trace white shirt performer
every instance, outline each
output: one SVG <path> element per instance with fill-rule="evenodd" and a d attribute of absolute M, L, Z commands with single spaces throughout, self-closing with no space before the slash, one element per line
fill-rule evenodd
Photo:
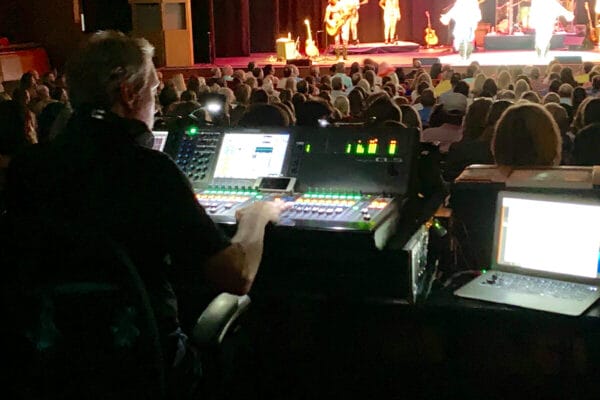
<path fill-rule="evenodd" d="M 534 29 L 536 34 L 535 41 L 535 48 L 536 52 L 539 57 L 545 57 L 549 51 L 550 43 L 554 29 L 556 19 L 560 16 L 564 16 L 567 21 L 572 21 L 574 18 L 574 14 L 562 6 L 555 0 L 532 0 L 531 4 L 529 22 L 530 27 Z"/>
<path fill-rule="evenodd" d="M 399 0 L 379 0 L 379 6 L 383 9 L 384 15 L 383 14 L 384 23 L 384 29 L 385 43 L 393 43 L 395 40 L 396 30 L 396 26 L 398 22 L 401 18 L 401 13 L 399 5 Z"/>
<path fill-rule="evenodd" d="M 358 34 L 358 30 L 359 14 L 360 6 L 366 4 L 369 0 L 344 0 L 348 7 L 351 11 L 352 15 L 349 20 L 350 28 L 350 35 L 355 44 L 359 44 Z"/>
<path fill-rule="evenodd" d="M 473 42 L 477 26 L 482 17 L 478 0 L 457 0 L 449 11 L 441 15 L 440 21 L 445 25 L 449 24 L 450 20 L 454 20 L 455 24 L 453 32 L 453 43 L 455 50 L 459 52 L 462 58 L 468 59 L 473 49 Z"/>

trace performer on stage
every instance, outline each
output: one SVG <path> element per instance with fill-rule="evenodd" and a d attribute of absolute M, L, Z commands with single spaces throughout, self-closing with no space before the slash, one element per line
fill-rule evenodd
<path fill-rule="evenodd" d="M 384 11 L 384 29 L 385 43 L 393 44 L 395 40 L 396 31 L 396 27 L 398 22 L 401 18 L 401 13 L 399 5 L 399 0 L 380 0 L 379 5 Z"/>
<path fill-rule="evenodd" d="M 343 22 L 340 27 L 333 36 L 335 41 L 335 53 L 337 58 L 340 59 L 342 55 L 345 61 L 347 58 L 347 49 L 349 38 L 349 28 L 350 26 L 347 15 L 348 11 L 343 1 L 333 0 L 329 0 L 325 12 L 325 22 L 329 28 L 334 27 Z"/>
<path fill-rule="evenodd" d="M 457 0 L 449 11 L 441 15 L 440 21 L 445 25 L 449 24 L 450 20 L 454 20 L 455 24 L 453 32 L 455 50 L 458 51 L 463 59 L 468 59 L 473 50 L 474 35 L 478 24 L 482 17 L 478 0 Z"/>
<path fill-rule="evenodd" d="M 530 12 L 530 26 L 536 31 L 535 44 L 535 48 L 536 52 L 539 57 L 546 57 L 548 52 L 556 20 L 559 16 L 563 16 L 568 21 L 574 20 L 574 14 L 559 4 L 557 0 L 532 0 Z"/>
<path fill-rule="evenodd" d="M 359 11 L 361 5 L 368 3 L 368 0 L 360 1 L 362 0 L 345 0 L 347 7 L 351 11 L 352 15 L 349 20 L 350 28 L 350 35 L 355 44 L 359 44 L 358 33 Z"/>

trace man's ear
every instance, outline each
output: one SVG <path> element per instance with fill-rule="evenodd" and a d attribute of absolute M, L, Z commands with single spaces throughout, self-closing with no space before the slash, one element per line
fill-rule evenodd
<path fill-rule="evenodd" d="M 119 99 L 121 103 L 123 108 L 128 112 L 132 111 L 139 96 L 137 92 L 136 92 L 131 84 L 127 82 L 122 82 L 119 88 Z"/>

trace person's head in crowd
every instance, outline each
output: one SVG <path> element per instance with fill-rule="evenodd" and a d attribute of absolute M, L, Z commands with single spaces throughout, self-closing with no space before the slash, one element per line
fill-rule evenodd
<path fill-rule="evenodd" d="M 282 89 L 279 94 L 279 97 L 281 101 L 291 101 L 294 94 L 291 90 L 286 88 L 287 89 Z"/>
<path fill-rule="evenodd" d="M 415 88 L 417 87 L 422 83 L 427 83 L 428 88 L 429 87 L 433 87 L 433 85 L 432 78 L 426 73 L 421 73 L 415 80 L 414 86 Z"/>
<path fill-rule="evenodd" d="M 274 69 L 272 64 L 268 64 L 263 67 L 263 76 L 266 77 L 274 74 Z"/>
<path fill-rule="evenodd" d="M 505 70 L 503 70 L 498 73 L 497 80 L 497 86 L 499 90 L 505 90 L 509 88 L 509 87 L 512 83 L 512 78 L 509 72 Z"/>
<path fill-rule="evenodd" d="M 299 92 L 293 95 L 291 101 L 294 107 L 294 110 L 299 108 L 301 104 L 305 103 L 307 100 L 307 99 L 306 95 Z"/>
<path fill-rule="evenodd" d="M 62 87 L 56 86 L 51 89 L 50 93 L 50 97 L 54 100 L 62 103 L 66 105 L 67 104 L 69 103 L 69 99 L 67 90 Z"/>
<path fill-rule="evenodd" d="M 524 103 L 512 106 L 505 111 L 497 124 L 492 144 L 492 152 L 497 164 L 503 166 L 551 166 L 558 165 L 561 159 L 562 143 L 559 129 L 551 114 L 540 104 Z"/>
<path fill-rule="evenodd" d="M 281 101 L 278 96 L 273 95 L 269 95 L 268 105 L 269 104 L 276 104 L 281 103 Z"/>
<path fill-rule="evenodd" d="M 291 63 L 290 67 L 292 71 L 291 77 L 295 78 L 299 77 L 300 74 L 299 69 L 296 65 L 292 64 Z"/>
<path fill-rule="evenodd" d="M 25 73 L 21 76 L 19 84 L 19 88 L 28 92 L 31 98 L 35 97 L 36 93 L 36 87 L 39 81 L 35 77 L 34 71 L 30 71 Z"/>
<path fill-rule="evenodd" d="M 48 86 L 48 87 L 52 87 L 55 86 L 56 80 L 56 76 L 55 72 L 51 71 L 47 72 L 42 76 L 42 83 Z"/>
<path fill-rule="evenodd" d="M 198 96 L 200 88 L 201 85 L 199 77 L 195 75 L 191 75 L 188 79 L 186 84 L 187 90 L 194 91 Z"/>
<path fill-rule="evenodd" d="M 365 113 L 365 123 L 372 126 L 382 126 L 385 121 L 394 121 L 401 122 L 402 118 L 401 109 L 394 104 L 388 96 L 381 96 L 368 107 Z"/>
<path fill-rule="evenodd" d="M 398 82 L 402 84 L 404 84 L 406 80 L 406 75 L 403 68 L 402 67 L 398 67 L 395 69 L 395 73 L 398 79 Z"/>
<path fill-rule="evenodd" d="M 410 128 L 415 128 L 422 132 L 422 122 L 419 114 L 411 105 L 406 104 L 399 106 L 401 111 L 402 118 L 401 122 L 406 126 Z"/>
<path fill-rule="evenodd" d="M 329 75 L 325 75 L 321 77 L 320 80 L 321 85 L 329 85 L 327 86 L 331 87 L 331 76 Z"/>
<path fill-rule="evenodd" d="M 595 75 L 592 81 L 592 90 L 596 92 L 599 91 L 600 91 L 600 75 Z"/>
<path fill-rule="evenodd" d="M 493 78 L 487 78 L 484 82 L 482 88 L 482 93 L 488 93 L 491 97 L 495 97 L 498 91 L 498 88 L 496 82 Z"/>
<path fill-rule="evenodd" d="M 571 99 L 571 103 L 575 111 L 587 96 L 587 92 L 586 91 L 583 87 L 578 86 L 573 89 Z"/>
<path fill-rule="evenodd" d="M 537 92 L 530 90 L 523 93 L 522 94 L 520 98 L 528 101 L 534 103 L 541 104 L 541 99 Z"/>
<path fill-rule="evenodd" d="M 265 102 L 266 103 L 257 103 L 250 105 L 238 123 L 239 126 L 248 127 L 285 127 L 289 126 L 289 119 L 283 110 L 276 106 Z"/>
<path fill-rule="evenodd" d="M 530 71 L 529 76 L 531 80 L 536 80 L 540 79 L 541 73 L 539 68 L 537 67 L 532 67 Z"/>
<path fill-rule="evenodd" d="M 249 104 L 252 91 L 251 87 L 250 86 L 245 84 L 241 84 L 234 90 L 234 94 L 236 99 L 236 104 L 245 106 Z"/>
<path fill-rule="evenodd" d="M 287 79 L 285 83 L 285 89 L 290 91 L 292 94 L 297 92 L 297 83 L 295 79 Z"/>
<path fill-rule="evenodd" d="M 277 97 L 275 97 L 276 101 L 277 102 L 271 103 L 275 106 L 281 110 L 285 115 L 288 121 L 288 126 L 296 125 L 295 124 L 295 118 L 293 110 L 289 107 L 287 103 L 284 103 L 280 101 Z"/>
<path fill-rule="evenodd" d="M 179 101 L 179 96 L 174 86 L 168 83 L 163 89 L 159 95 L 159 102 L 164 112 L 174 103 Z"/>
<path fill-rule="evenodd" d="M 332 90 L 337 91 L 342 91 L 344 88 L 342 78 L 339 76 L 334 76 L 331 82 Z"/>
<path fill-rule="evenodd" d="M 465 114 L 467 110 L 468 102 L 467 96 L 463 94 L 458 92 L 454 92 L 440 98 L 440 103 L 443 107 L 444 111 L 451 113 L 461 114 L 461 116 Z"/>
<path fill-rule="evenodd" d="M 197 93 L 191 90 L 187 90 L 183 92 L 182 92 L 180 96 L 180 100 L 183 102 L 197 101 Z"/>
<path fill-rule="evenodd" d="M 478 73 L 475 77 L 473 83 L 472 90 L 473 94 L 475 97 L 480 96 L 483 90 L 483 86 L 486 81 L 486 76 L 482 73 Z"/>
<path fill-rule="evenodd" d="M 384 84 L 383 89 L 389 96 L 390 98 L 394 98 L 397 94 L 396 87 L 393 83 L 389 82 L 389 83 Z"/>
<path fill-rule="evenodd" d="M 94 34 L 87 43 L 70 61 L 67 65 L 67 85 L 74 110 L 100 108 L 98 109 L 110 110 L 123 117 L 143 121 L 150 129 L 153 125 L 154 120 L 155 94 L 159 83 L 152 59 L 155 50 L 146 39 L 130 38 L 121 33 L 113 31 L 105 31 Z M 171 87 L 174 94 L 169 100 L 177 101 L 177 92 Z M 161 94 L 168 89 L 165 87 Z"/>
<path fill-rule="evenodd" d="M 590 85 L 593 84 L 594 77 L 600 75 L 600 73 L 596 71 L 592 71 L 588 76 L 589 83 Z"/>
<path fill-rule="evenodd" d="M 59 114 L 65 109 L 66 105 L 63 103 L 57 101 L 48 104 L 42 111 L 39 116 L 37 120 L 38 130 L 38 143 L 46 143 L 50 141 L 50 137 L 51 129 Z"/>
<path fill-rule="evenodd" d="M 261 81 L 264 77 L 263 70 L 260 68 L 256 67 L 251 71 L 253 76 L 258 80 L 260 79 Z"/>
<path fill-rule="evenodd" d="M 244 70 L 240 69 L 236 70 L 235 70 L 232 76 L 234 79 L 238 79 L 242 82 L 244 82 L 246 78 L 246 76 Z"/>
<path fill-rule="evenodd" d="M 367 109 L 377 100 L 381 97 L 385 97 L 389 98 L 389 97 L 385 91 L 381 91 L 379 92 L 370 94 L 366 96 L 364 101 L 365 105 L 365 109 Z"/>
<path fill-rule="evenodd" d="M 361 69 L 360 68 L 360 64 L 357 62 L 353 62 L 350 67 L 350 71 L 349 75 L 352 76 L 357 73 L 360 73 Z"/>
<path fill-rule="evenodd" d="M 309 75 L 315 78 L 319 78 L 320 76 L 320 71 L 319 67 L 315 65 L 316 66 L 311 66 L 309 70 Z"/>
<path fill-rule="evenodd" d="M 410 105 L 410 101 L 404 96 L 398 96 L 392 100 L 399 106 L 402 105 Z"/>
<path fill-rule="evenodd" d="M 325 101 L 311 100 L 304 103 L 300 108 L 296 110 L 296 123 L 298 126 L 319 127 L 319 120 L 329 119 L 332 111 L 331 106 Z"/>
<path fill-rule="evenodd" d="M 361 116 L 364 109 L 364 96 L 362 92 L 356 87 L 352 89 L 348 95 L 349 105 L 350 109 L 350 113 L 353 117 L 357 118 Z"/>
<path fill-rule="evenodd" d="M 224 65 L 222 73 L 223 77 L 229 79 L 233 77 L 233 69 L 231 65 Z"/>
<path fill-rule="evenodd" d="M 594 67 L 594 63 L 590 62 L 584 62 L 582 66 L 583 70 L 583 71 L 585 74 L 589 74 L 593 68 Z"/>
<path fill-rule="evenodd" d="M 513 90 L 503 89 L 498 92 L 496 98 L 499 100 L 509 100 L 514 101 L 516 100 L 516 96 L 514 91 Z"/>
<path fill-rule="evenodd" d="M 214 67 L 210 69 L 211 77 L 215 79 L 222 78 L 222 73 L 220 68 L 218 67 Z"/>
<path fill-rule="evenodd" d="M 351 75 L 352 86 L 356 86 L 361 79 L 363 78 L 362 73 L 358 72 Z"/>
<path fill-rule="evenodd" d="M 436 101 L 435 95 L 432 89 L 427 88 L 422 91 L 420 97 L 420 104 L 424 107 L 432 107 L 435 105 Z"/>
<path fill-rule="evenodd" d="M 550 83 L 548 88 L 549 92 L 559 93 L 558 92 L 558 91 L 561 85 L 561 82 L 557 79 L 553 79 Z"/>
<path fill-rule="evenodd" d="M 37 99 L 42 101 L 46 101 L 51 99 L 50 95 L 50 91 L 49 87 L 43 84 L 40 84 L 36 86 L 36 97 Z"/>
<path fill-rule="evenodd" d="M 569 129 L 570 125 L 569 117 L 567 112 L 565 108 L 558 104 L 554 103 L 549 103 L 544 106 L 552 116 L 557 125 L 562 136 L 566 135 Z"/>
<path fill-rule="evenodd" d="M 253 89 L 250 96 L 250 104 L 257 104 L 268 103 L 268 95 L 266 91 L 262 89 Z"/>
<path fill-rule="evenodd" d="M 530 90 L 530 87 L 526 80 L 520 79 L 515 82 L 515 86 L 514 90 L 516 99 L 520 99 L 522 94 Z"/>
<path fill-rule="evenodd" d="M 583 110 L 583 120 L 584 126 L 587 125 L 600 122 L 600 98 L 593 98 L 581 105 Z"/>
<path fill-rule="evenodd" d="M 304 94 L 308 94 L 309 90 L 309 85 L 307 81 L 306 80 L 302 80 L 298 82 L 297 81 L 296 88 L 297 92 L 300 93 Z"/>
<path fill-rule="evenodd" d="M 472 62 L 472 64 L 468 66 L 465 73 L 465 77 L 468 78 L 473 78 L 478 72 L 480 70 L 479 65 L 473 64 Z"/>
<path fill-rule="evenodd" d="M 306 76 L 304 80 L 310 85 L 313 85 L 313 87 L 316 83 L 315 77 L 314 77 L 310 75 L 308 76 Z"/>
<path fill-rule="evenodd" d="M 261 88 L 266 91 L 270 96 L 273 95 L 275 95 L 276 90 L 275 89 L 274 84 L 271 78 L 272 77 L 267 77 L 267 78 L 263 80 Z"/>
<path fill-rule="evenodd" d="M 255 61 L 249 61 L 247 65 L 247 70 L 250 71 L 251 71 L 257 66 Z"/>
<path fill-rule="evenodd" d="M 321 91 L 317 97 L 322 100 L 329 104 L 332 102 L 332 97 L 330 93 L 330 91 Z"/>
<path fill-rule="evenodd" d="M 365 79 L 361 79 L 355 86 L 355 87 L 359 87 L 363 89 L 366 93 L 370 93 L 371 91 L 371 86 L 368 80 Z"/>
<path fill-rule="evenodd" d="M 226 87 L 223 87 L 219 89 L 218 93 L 224 96 L 226 102 L 226 106 L 229 107 L 234 103 L 235 103 L 235 97 L 234 92 L 230 89 Z"/>
<path fill-rule="evenodd" d="M 463 95 L 466 97 L 470 96 L 469 95 L 470 88 L 468 83 L 464 81 L 460 80 L 454 87 L 453 91 L 454 93 L 458 93 Z"/>
<path fill-rule="evenodd" d="M 561 69 L 560 74 L 560 78 L 561 82 L 568 84 L 574 87 L 578 85 L 574 77 L 572 69 L 568 67 L 565 67 Z"/>
<path fill-rule="evenodd" d="M 553 103 L 560 103 L 560 97 L 557 93 L 553 92 L 549 92 L 544 96 L 542 100 L 542 104 Z"/>
<path fill-rule="evenodd" d="M 334 106 L 341 114 L 343 119 L 349 116 L 350 108 L 350 104 L 348 98 L 345 96 L 338 96 L 334 101 Z"/>
<path fill-rule="evenodd" d="M 245 78 L 244 83 L 248 85 L 253 89 L 254 89 L 258 88 L 258 83 L 257 79 L 253 76 L 250 76 Z"/>
<path fill-rule="evenodd" d="M 284 78 L 288 78 L 292 76 L 292 70 L 291 65 L 285 65 L 283 69 L 283 76 Z"/>
<path fill-rule="evenodd" d="M 586 106 L 594 97 L 588 96 L 583 101 L 575 112 L 572 122 L 572 128 L 571 132 L 576 135 L 577 135 L 580 130 L 584 128 L 586 124 L 584 120 L 584 113 Z"/>
<path fill-rule="evenodd" d="M 507 109 L 514 104 L 510 101 L 506 100 L 497 100 L 493 102 L 485 119 L 485 128 L 483 133 L 481 137 L 481 140 L 492 142 L 491 141 L 494 134 L 495 126 L 497 122 L 500 118 L 506 109 Z"/>
<path fill-rule="evenodd" d="M 514 82 L 517 82 L 519 80 L 523 80 L 527 83 L 530 88 L 531 86 L 531 82 L 530 78 L 526 75 L 524 74 L 520 74 L 522 75 L 518 75 L 514 80 Z"/>
<path fill-rule="evenodd" d="M 413 64 L 412 64 L 414 69 L 417 69 L 422 67 L 422 64 L 420 60 L 416 58 L 413 59 Z"/>
<path fill-rule="evenodd" d="M 374 71 L 370 70 L 369 70 L 364 73 L 364 77 L 367 82 L 368 82 L 372 92 L 376 85 L 376 75 Z"/>
<path fill-rule="evenodd" d="M 463 121 L 463 137 L 467 140 L 474 140 L 479 138 L 482 134 L 486 125 L 486 118 L 493 103 L 492 99 L 480 98 L 473 101 L 473 102 L 468 108 Z"/>
<path fill-rule="evenodd" d="M 557 93 L 561 99 L 569 99 L 570 102 L 573 92 L 573 86 L 567 83 L 564 83 L 559 86 Z"/>
<path fill-rule="evenodd" d="M 453 73 L 450 80 L 451 84 L 452 87 L 454 88 L 462 79 L 462 77 L 460 73 Z"/>
<path fill-rule="evenodd" d="M 431 65 L 431 66 L 429 74 L 432 79 L 441 79 L 442 69 L 442 65 L 440 62 L 436 62 Z"/>

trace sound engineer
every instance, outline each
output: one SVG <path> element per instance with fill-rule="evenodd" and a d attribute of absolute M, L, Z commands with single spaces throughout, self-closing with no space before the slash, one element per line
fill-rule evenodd
<path fill-rule="evenodd" d="M 28 228 L 39 231 L 47 220 L 51 226 L 84 226 L 107 234 L 127 250 L 147 287 L 158 323 L 166 361 L 171 366 L 185 350 L 185 332 L 191 328 L 184 321 L 190 322 L 197 318 L 202 309 L 194 295 L 198 284 L 207 283 L 222 291 L 244 294 L 249 291 L 257 272 L 262 254 L 264 229 L 267 223 L 277 221 L 283 208 L 281 203 L 259 202 L 239 211 L 237 233 L 230 240 L 220 232 L 197 201 L 187 179 L 169 157 L 146 147 L 152 140 L 150 129 L 153 123 L 155 93 L 159 83 L 152 61 L 153 48 L 145 39 L 133 39 L 117 32 L 106 31 L 94 34 L 68 65 L 68 82 L 74 113 L 64 133 L 52 143 L 33 147 L 30 151 L 14 159 L 8 174 L 8 214 L 16 223 L 28 221 Z"/>

